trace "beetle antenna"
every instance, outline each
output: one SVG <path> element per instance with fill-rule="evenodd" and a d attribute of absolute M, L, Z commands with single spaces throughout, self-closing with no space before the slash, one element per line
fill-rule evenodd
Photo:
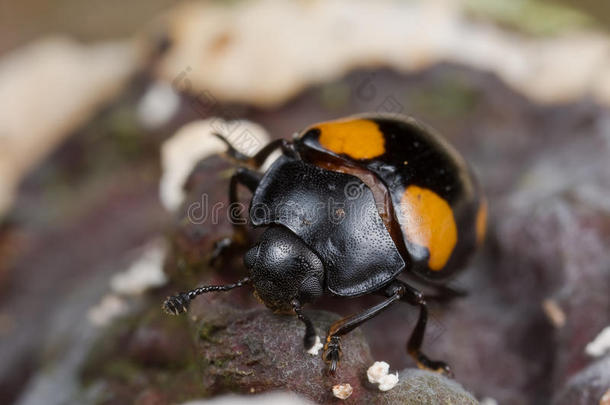
<path fill-rule="evenodd" d="M 291 303 L 294 311 L 300 321 L 301 320 L 305 325 L 306 329 L 304 339 L 304 344 L 306 351 L 312 348 L 315 342 L 316 333 L 312 321 L 302 313 L 302 309 L 300 301 L 294 299 Z"/>
<path fill-rule="evenodd" d="M 234 283 L 224 285 L 202 286 L 187 292 L 183 292 L 167 298 L 162 306 L 165 312 L 172 315 L 177 315 L 187 311 L 191 300 L 192 300 L 199 295 L 210 292 L 227 291 L 250 284 L 251 280 L 250 277 L 246 277 Z"/>

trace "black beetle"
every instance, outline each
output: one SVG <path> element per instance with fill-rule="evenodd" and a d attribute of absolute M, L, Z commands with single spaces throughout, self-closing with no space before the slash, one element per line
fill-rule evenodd
<path fill-rule="evenodd" d="M 323 358 L 332 374 L 336 371 L 341 355 L 340 337 L 400 300 L 420 307 L 420 315 L 407 347 L 419 366 L 451 374 L 446 363 L 429 359 L 421 350 L 427 319 L 427 304 L 423 293 L 396 277 L 405 272 L 442 293 L 458 293 L 443 285 L 461 268 L 484 238 L 487 212 L 486 203 L 479 186 L 467 164 L 451 145 L 429 128 L 409 117 L 362 115 L 314 125 L 298 133 L 292 141 L 281 139 L 271 142 L 251 157 L 239 153 L 226 140 L 229 156 L 243 164 L 231 178 L 229 195 L 232 203 L 237 202 L 237 185 L 242 184 L 253 192 L 249 213 L 250 223 L 256 227 L 267 227 L 259 241 L 247 251 L 243 260 L 250 275 L 234 284 L 219 286 L 205 286 L 168 298 L 163 305 L 167 312 L 177 314 L 187 310 L 190 300 L 203 293 L 228 290 L 246 285 L 252 285 L 258 298 L 273 311 L 294 313 L 305 325 L 305 348 L 314 345 L 315 331 L 312 323 L 302 311 L 302 305 L 315 301 L 325 293 L 343 297 L 353 297 L 374 293 L 385 296 L 385 300 L 362 312 L 337 321 L 330 326 L 325 340 Z M 235 236 L 218 241 L 212 256 L 216 258 L 227 247 L 245 240 L 245 226 L 235 224 Z M 256 171 L 278 147 L 283 153 L 264 174 Z"/>

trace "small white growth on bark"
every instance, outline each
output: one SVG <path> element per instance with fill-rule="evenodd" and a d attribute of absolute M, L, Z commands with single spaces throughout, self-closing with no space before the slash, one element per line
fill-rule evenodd
<path fill-rule="evenodd" d="M 171 120 L 178 110 L 180 103 L 180 98 L 170 84 L 160 81 L 152 84 L 147 90 L 140 100 L 137 106 L 137 116 L 140 123 L 148 129 L 156 129 L 166 124 Z"/>
<path fill-rule="evenodd" d="M 334 385 L 332 389 L 333 391 L 333 395 L 338 398 L 341 399 L 346 399 L 353 393 L 353 389 L 351 385 L 349 383 L 346 383 L 342 384 Z"/>
<path fill-rule="evenodd" d="M 103 326 L 107 325 L 115 318 L 126 313 L 127 311 L 127 305 L 125 301 L 117 295 L 112 294 L 108 294 L 104 296 L 99 304 L 89 310 L 87 316 L 88 320 L 95 326 Z"/>
<path fill-rule="evenodd" d="M 215 137 L 213 133 L 221 134 L 239 151 L 248 155 L 252 155 L 270 141 L 266 131 L 259 125 L 245 120 L 231 121 L 226 121 L 215 117 L 207 119 L 190 122 L 181 128 L 170 138 L 164 142 L 161 148 L 161 158 L 162 174 L 160 182 L 160 199 L 165 208 L 171 211 L 175 211 L 183 201 L 185 196 L 183 186 L 188 176 L 199 161 L 209 156 L 226 151 L 227 147 L 222 141 Z M 272 157 L 267 160 L 268 164 Z"/>
<path fill-rule="evenodd" d="M 380 391 L 387 391 L 391 389 L 395 386 L 396 386 L 399 380 L 398 373 L 397 371 L 395 374 L 387 374 L 381 377 L 379 382 L 379 386 L 378 387 Z"/>
<path fill-rule="evenodd" d="M 308 350 L 307 351 L 308 354 L 313 355 L 318 355 L 319 350 L 323 347 L 323 344 L 322 344 L 320 339 L 319 336 L 316 336 L 314 345 Z"/>
<path fill-rule="evenodd" d="M 167 278 L 163 270 L 163 265 L 165 258 L 166 252 L 164 244 L 156 241 L 146 247 L 142 255 L 129 266 L 127 270 L 116 274 L 111 278 L 110 282 L 111 288 L 115 293 L 123 295 L 137 295 L 141 294 L 150 288 L 162 286 L 167 282 Z"/>
<path fill-rule="evenodd" d="M 369 382 L 376 384 L 380 384 L 378 386 L 379 390 L 383 391 L 387 391 L 393 388 L 397 384 L 399 380 L 398 373 L 393 374 L 389 374 L 389 364 L 385 362 L 381 361 L 382 362 L 375 362 L 367 371 L 367 375 Z"/>
<path fill-rule="evenodd" d="M 379 383 L 382 377 L 388 374 L 389 370 L 389 363 L 383 362 L 375 362 L 367 371 L 367 375 L 369 382 L 374 383 Z"/>
<path fill-rule="evenodd" d="M 586 346 L 585 351 L 589 356 L 596 357 L 601 357 L 605 353 L 610 350 L 610 326 L 608 326 L 602 330 L 595 339 Z"/>

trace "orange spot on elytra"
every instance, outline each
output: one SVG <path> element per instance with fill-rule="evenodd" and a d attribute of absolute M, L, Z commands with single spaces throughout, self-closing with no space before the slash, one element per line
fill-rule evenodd
<path fill-rule="evenodd" d="M 405 190 L 401 200 L 402 226 L 406 237 L 410 242 L 427 248 L 430 254 L 428 265 L 431 270 L 441 270 L 447 262 L 457 242 L 457 228 L 452 209 L 446 201 L 431 190 L 412 185 Z"/>
<path fill-rule="evenodd" d="M 476 219 L 476 240 L 479 245 L 482 243 L 485 237 L 487 225 L 487 219 L 488 211 L 487 206 L 487 202 L 484 198 L 480 204 L 477 214 Z"/>
<path fill-rule="evenodd" d="M 316 126 L 320 131 L 319 142 L 325 148 L 337 154 L 344 154 L 354 159 L 370 159 L 382 155 L 385 151 L 385 139 L 377 124 L 370 120 L 358 119 L 353 120 L 329 122 L 320 124 Z"/>

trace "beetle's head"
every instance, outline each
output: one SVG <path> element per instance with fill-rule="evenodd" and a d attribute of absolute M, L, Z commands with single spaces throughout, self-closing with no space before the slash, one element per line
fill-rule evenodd
<path fill-rule="evenodd" d="M 270 226 L 262 235 L 260 241 L 247 252 L 244 258 L 245 266 L 249 269 L 256 295 L 266 306 L 275 311 L 282 312 L 290 312 L 292 308 L 292 300 L 297 299 L 301 304 L 312 302 L 323 294 L 324 276 L 324 266 L 316 254 L 306 246 L 304 242 L 290 231 L 282 226 Z"/>

